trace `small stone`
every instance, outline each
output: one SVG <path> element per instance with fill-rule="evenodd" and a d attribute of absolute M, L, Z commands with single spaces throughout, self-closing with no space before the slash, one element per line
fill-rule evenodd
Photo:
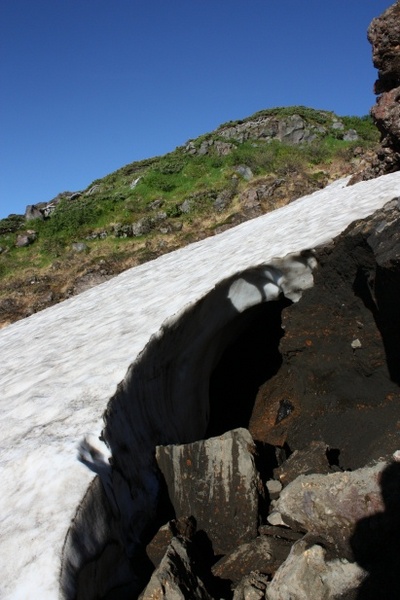
<path fill-rule="evenodd" d="M 358 349 L 362 347 L 362 345 L 359 339 L 357 338 L 351 342 L 351 347 L 354 349 Z"/>
<path fill-rule="evenodd" d="M 281 482 L 274 479 L 271 479 L 266 482 L 266 486 L 270 497 L 272 499 L 276 499 L 281 491 L 283 486 Z"/>
<path fill-rule="evenodd" d="M 132 181 L 129 187 L 131 188 L 129 189 L 134 189 L 137 185 L 139 182 L 141 178 L 142 177 L 138 177 L 138 178 Z"/>
<path fill-rule="evenodd" d="M 397 450 L 393 453 L 393 457 L 394 461 L 399 462 L 400 462 L 400 450 Z"/>
<path fill-rule="evenodd" d="M 78 242 L 72 244 L 72 250 L 75 252 L 81 252 L 85 251 L 88 247 L 84 242 Z"/>
<path fill-rule="evenodd" d="M 267 520 L 271 525 L 278 526 L 286 526 L 286 524 L 283 520 L 280 512 L 276 510 L 274 510 L 268 515 Z"/>

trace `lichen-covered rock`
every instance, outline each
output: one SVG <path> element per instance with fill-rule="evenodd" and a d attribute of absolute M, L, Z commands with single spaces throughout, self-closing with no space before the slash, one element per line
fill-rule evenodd
<path fill-rule="evenodd" d="M 313 544 L 310 548 L 306 540 L 300 540 L 293 546 L 288 558 L 278 570 L 273 579 L 267 588 L 265 596 L 266 600 L 333 600 L 339 598 L 351 598 L 350 594 L 356 590 L 365 576 L 364 571 L 354 563 L 350 563 L 346 560 L 337 559 L 332 561 L 325 561 L 325 551 L 321 546 Z"/>
<path fill-rule="evenodd" d="M 226 554 L 240 544 L 249 541 L 257 536 L 259 496 L 261 486 L 253 455 L 255 451 L 254 443 L 248 431 L 244 429 L 236 429 L 218 437 L 183 445 L 157 446 L 156 451 L 156 459 L 165 478 L 170 498 L 177 517 L 191 515 L 195 517 L 198 529 L 206 532 L 212 543 L 215 554 Z"/>

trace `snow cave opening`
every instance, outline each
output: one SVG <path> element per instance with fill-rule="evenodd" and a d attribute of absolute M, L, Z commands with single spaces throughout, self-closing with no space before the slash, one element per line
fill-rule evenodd
<path fill-rule="evenodd" d="M 223 351 L 218 362 L 210 374 L 209 389 L 209 403 L 210 409 L 208 426 L 205 437 L 213 437 L 235 428 L 248 427 L 259 386 L 277 373 L 282 363 L 282 359 L 279 349 L 279 343 L 284 333 L 282 326 L 282 310 L 293 303 L 282 295 L 279 299 L 254 306 L 238 316 L 234 325 L 239 331 Z"/>

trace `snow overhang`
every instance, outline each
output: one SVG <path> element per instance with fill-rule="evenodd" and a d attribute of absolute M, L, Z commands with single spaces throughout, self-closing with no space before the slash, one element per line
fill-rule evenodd
<path fill-rule="evenodd" d="M 121 439 L 133 444 L 128 455 L 135 455 L 135 445 L 143 443 L 137 431 L 145 431 L 146 444 L 185 441 L 195 438 L 204 428 L 207 420 L 206 390 L 200 385 L 194 395 L 185 388 L 194 372 L 207 375 L 226 340 L 219 334 L 230 321 L 253 305 L 273 299 L 282 292 L 294 301 L 298 300 L 303 289 L 312 285 L 312 271 L 315 266 L 312 249 L 325 243 L 343 231 L 353 220 L 366 217 L 394 197 L 400 196 L 400 174 L 396 173 L 350 187 L 343 180 L 266 215 L 123 273 L 102 285 L 0 331 L 1 431 L 1 513 L 0 550 L 3 565 L 0 596 L 5 599 L 36 598 L 43 600 L 58 598 L 61 562 L 64 555 L 61 597 L 70 597 L 74 592 L 74 577 L 91 553 L 95 554 L 110 533 L 103 510 L 116 511 L 124 509 L 125 490 L 145 467 L 144 495 L 137 498 L 138 504 L 147 502 L 154 490 L 150 458 L 128 468 L 122 481 L 112 482 L 117 493 L 117 504 L 113 506 L 111 497 L 93 495 L 97 484 L 93 482 L 94 473 L 77 460 L 77 446 L 88 433 L 98 436 L 103 427 L 103 413 L 107 407 L 106 438 L 122 464 Z M 88 511 L 97 516 L 98 530 L 93 539 L 81 540 L 82 548 L 78 552 L 71 542 L 71 523 L 86 519 Z M 168 376 L 167 359 L 174 365 Z M 212 349 L 205 353 L 212 340 L 217 342 Z M 161 401 L 153 402 L 161 389 Z M 136 429 L 130 426 L 136 418 Z"/>

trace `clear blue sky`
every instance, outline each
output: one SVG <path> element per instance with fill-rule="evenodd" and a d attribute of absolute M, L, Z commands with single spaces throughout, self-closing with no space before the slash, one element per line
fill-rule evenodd
<path fill-rule="evenodd" d="M 370 22 L 394 2 L 387 0 L 0 0 L 0 218 L 12 213 L 23 213 L 26 205 L 49 200 L 62 191 L 83 189 L 93 181 L 132 161 L 166 153 L 190 139 L 212 130 L 225 121 L 242 118 L 264 108 L 288 105 L 302 105 L 334 111 L 340 115 L 364 115 L 374 103 L 372 88 L 376 76 L 365 32 Z"/>

